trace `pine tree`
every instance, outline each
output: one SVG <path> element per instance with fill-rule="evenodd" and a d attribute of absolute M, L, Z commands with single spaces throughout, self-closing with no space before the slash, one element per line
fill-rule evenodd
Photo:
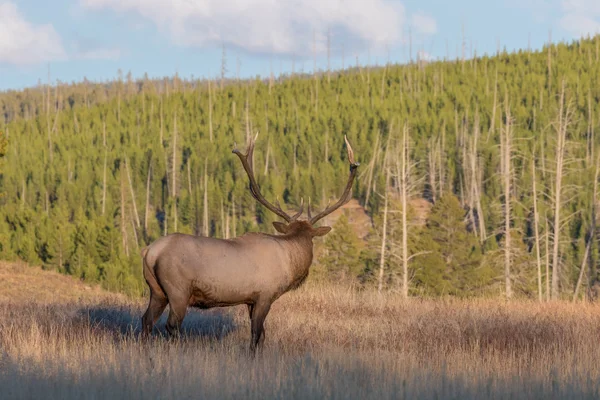
<path fill-rule="evenodd" d="M 347 216 L 343 213 L 339 218 L 334 225 L 332 230 L 326 237 L 320 261 L 328 275 L 328 278 L 334 281 L 343 281 L 352 282 L 356 281 L 363 272 L 364 268 L 359 259 L 362 245 L 349 223 Z"/>
<path fill-rule="evenodd" d="M 422 271 L 419 278 L 428 289 L 436 293 L 445 294 L 472 295 L 489 283 L 493 275 L 490 268 L 481 264 L 481 252 L 477 237 L 472 233 L 468 231 L 465 221 L 466 212 L 461 206 L 457 197 L 446 192 L 436 203 L 432 209 L 425 228 L 422 233 L 421 245 L 426 249 L 431 249 L 432 253 L 415 259 L 415 268 Z"/>

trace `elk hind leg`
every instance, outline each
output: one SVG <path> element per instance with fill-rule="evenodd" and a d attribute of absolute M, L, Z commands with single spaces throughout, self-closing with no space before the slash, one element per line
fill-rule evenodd
<path fill-rule="evenodd" d="M 148 337 L 151 333 L 154 326 L 162 314 L 168 303 L 167 297 L 159 295 L 151 291 L 149 304 L 147 309 L 143 316 L 142 321 L 142 337 Z"/>
<path fill-rule="evenodd" d="M 171 338 L 179 337 L 181 330 L 181 326 L 186 314 L 187 310 L 187 302 L 181 301 L 170 301 L 170 310 L 169 315 L 167 321 L 166 328 L 168 333 Z"/>

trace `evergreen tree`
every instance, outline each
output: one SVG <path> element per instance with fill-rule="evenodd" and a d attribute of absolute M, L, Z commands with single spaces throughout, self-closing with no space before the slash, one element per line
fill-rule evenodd
<path fill-rule="evenodd" d="M 482 255 L 476 236 L 467 230 L 465 221 L 466 211 L 461 207 L 457 197 L 446 192 L 441 196 L 432 209 L 425 228 L 421 231 L 420 247 L 431 252 L 415 259 L 415 267 L 417 271 L 415 279 L 417 286 L 422 286 L 425 292 L 440 294 L 472 295 L 489 283 L 493 277 L 493 271 L 487 266 L 481 263 Z"/>
<path fill-rule="evenodd" d="M 323 246 L 320 261 L 319 261 L 327 274 L 327 278 L 333 281 L 344 281 L 351 282 L 356 281 L 363 272 L 364 266 L 361 262 L 360 257 L 362 245 L 361 242 L 350 225 L 346 215 L 342 214 L 333 226 L 331 231 L 325 238 L 325 242 Z"/>

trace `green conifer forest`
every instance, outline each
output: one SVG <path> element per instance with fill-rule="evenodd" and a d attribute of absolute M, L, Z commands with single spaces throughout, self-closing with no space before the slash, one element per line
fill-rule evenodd
<path fill-rule="evenodd" d="M 600 278 L 597 218 L 597 189 L 600 169 L 600 36 L 575 42 L 554 44 L 536 52 L 503 53 L 469 59 L 354 68 L 311 75 L 291 75 L 263 80 L 183 80 L 178 77 L 134 80 L 130 75 L 105 83 L 56 83 L 0 93 L 0 155 L 0 258 L 40 265 L 135 296 L 145 291 L 139 250 L 164 233 L 179 232 L 230 238 L 248 231 L 273 232 L 274 216 L 250 197 L 246 176 L 232 150 L 235 143 L 242 149 L 250 134 L 259 133 L 255 155 L 256 176 L 265 196 L 295 209 L 310 197 L 317 208 L 338 197 L 346 183 L 348 171 L 343 135 L 347 135 L 361 164 L 353 195 L 372 221 L 366 237 L 358 235 L 346 216 L 338 219 L 330 236 L 320 240 L 312 278 L 347 281 L 357 288 L 371 286 L 412 296 L 487 296 L 528 297 L 537 299 L 593 297 Z"/>

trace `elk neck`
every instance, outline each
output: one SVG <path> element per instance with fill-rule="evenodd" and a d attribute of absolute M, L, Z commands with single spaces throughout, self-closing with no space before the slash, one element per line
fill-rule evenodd
<path fill-rule="evenodd" d="M 313 258 L 313 244 L 312 237 L 309 233 L 300 231 L 281 236 L 281 238 L 288 251 L 292 276 L 296 279 L 304 278 L 306 277 Z"/>

